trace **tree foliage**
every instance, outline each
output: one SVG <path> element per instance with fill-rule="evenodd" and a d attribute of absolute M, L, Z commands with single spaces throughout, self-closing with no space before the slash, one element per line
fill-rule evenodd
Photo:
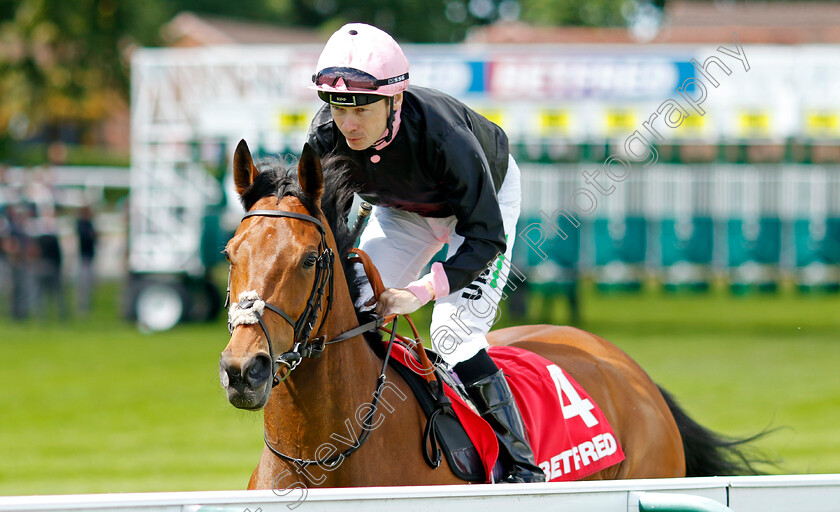
<path fill-rule="evenodd" d="M 522 10 L 521 20 L 539 25 L 568 25 L 591 26 L 620 26 L 625 24 L 625 16 L 622 12 L 622 6 L 625 12 L 632 7 L 633 2 L 626 0 L 588 0 L 584 2 L 569 0 L 521 0 Z"/>
<path fill-rule="evenodd" d="M 0 131 L 11 131 L 22 137 L 47 123 L 68 119 L 81 120 L 96 120 L 106 115 L 115 95 L 128 95 L 128 72 L 123 51 L 127 45 L 153 37 L 164 11 L 155 7 L 155 2 L 128 2 L 121 0 L 19 0 L 12 9 L 7 2 L 0 10 L 4 18 L 0 20 L 0 95 L 4 98 L 0 110 Z"/>

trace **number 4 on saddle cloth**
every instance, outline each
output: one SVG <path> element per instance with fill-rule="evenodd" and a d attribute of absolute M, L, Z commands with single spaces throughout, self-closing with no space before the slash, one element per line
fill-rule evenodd
<path fill-rule="evenodd" d="M 487 351 L 504 373 L 522 414 L 536 462 L 546 474 L 546 481 L 572 481 L 581 479 L 624 460 L 624 453 L 604 415 L 585 390 L 557 365 L 536 354 L 516 347 L 498 346 Z M 444 393 L 451 402 L 451 408 L 445 408 L 436 413 L 440 402 L 424 378 L 409 367 L 419 369 L 423 367 L 403 346 L 395 346 L 391 359 L 393 368 L 408 382 L 429 419 L 423 442 L 427 460 L 432 466 L 428 450 L 436 451 L 439 444 L 454 474 L 467 481 L 478 482 L 496 481 L 502 471 L 498 463 L 499 447 L 493 428 L 466 402 L 470 399 L 462 391 L 456 376 L 438 371 L 439 381 L 445 382 Z"/>

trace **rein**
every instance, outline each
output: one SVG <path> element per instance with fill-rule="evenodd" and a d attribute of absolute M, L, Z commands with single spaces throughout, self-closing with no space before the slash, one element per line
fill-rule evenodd
<path fill-rule="evenodd" d="M 386 381 L 386 371 L 395 338 L 397 319 L 396 316 L 393 321 L 394 327 L 383 362 L 383 364 L 371 402 L 370 411 L 366 416 L 362 432 L 354 444 L 339 454 L 323 459 L 312 460 L 292 457 L 281 452 L 275 448 L 267 438 L 267 434 L 264 430 L 264 441 L 269 450 L 278 457 L 286 461 L 295 463 L 297 466 L 324 465 L 331 466 L 342 461 L 361 447 L 367 440 L 373 428 L 372 424 L 374 416 L 377 410 L 379 399 Z"/>

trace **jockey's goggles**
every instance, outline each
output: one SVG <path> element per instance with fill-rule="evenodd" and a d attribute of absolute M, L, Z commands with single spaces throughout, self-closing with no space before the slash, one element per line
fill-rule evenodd
<path fill-rule="evenodd" d="M 385 96 L 370 94 L 366 94 L 335 92 L 328 92 L 319 90 L 318 95 L 321 100 L 331 105 L 343 107 L 354 107 L 367 105 L 381 100 L 387 98 Z"/>
<path fill-rule="evenodd" d="M 409 79 L 409 72 L 394 77 L 383 79 L 378 79 L 374 76 L 366 72 L 354 68 L 346 67 L 327 67 L 312 75 L 312 82 L 317 86 L 322 86 L 335 87 L 339 79 L 342 79 L 348 88 L 361 89 L 375 91 L 381 86 L 395 84 Z"/>

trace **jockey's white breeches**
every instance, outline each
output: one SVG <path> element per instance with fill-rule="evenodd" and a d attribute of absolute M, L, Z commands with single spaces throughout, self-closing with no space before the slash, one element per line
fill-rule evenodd
<path fill-rule="evenodd" d="M 486 335 L 498 316 L 498 307 L 508 276 L 521 204 L 520 171 L 511 155 L 505 178 L 497 194 L 507 242 L 505 255 L 497 257 L 481 275 L 465 288 L 451 291 L 449 295 L 435 299 L 431 328 L 431 335 L 434 348 L 450 366 L 466 360 L 488 346 Z M 391 288 L 402 288 L 418 278 L 431 259 L 448 243 L 447 259 L 454 255 L 464 239 L 454 231 L 457 219 L 453 216 L 442 218 L 431 218 L 393 208 L 375 206 L 360 240 L 360 248 L 367 252 L 380 272 L 384 286 Z"/>

